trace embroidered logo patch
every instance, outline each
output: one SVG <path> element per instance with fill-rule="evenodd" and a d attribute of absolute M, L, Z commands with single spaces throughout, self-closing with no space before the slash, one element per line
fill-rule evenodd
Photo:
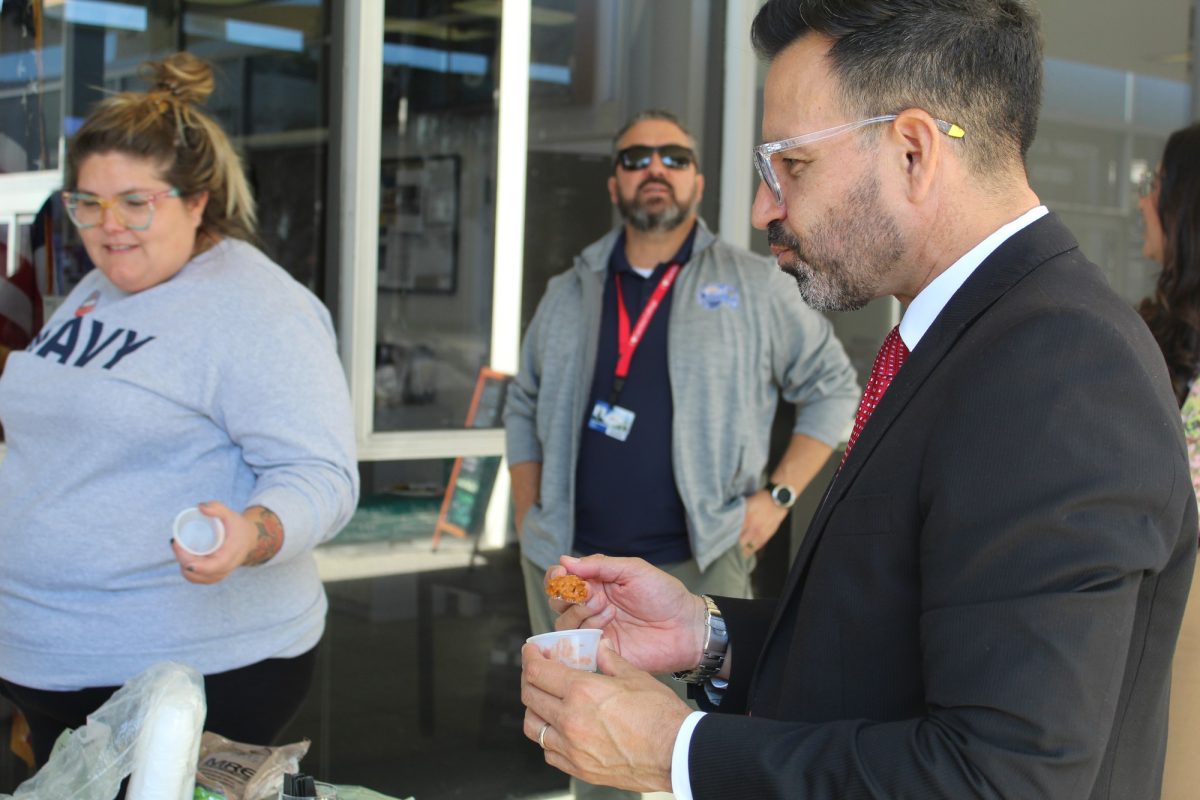
<path fill-rule="evenodd" d="M 723 305 L 736 310 L 739 306 L 739 295 L 736 289 L 728 284 L 722 283 L 715 283 L 701 287 L 698 292 L 698 302 L 703 308 L 716 309 Z"/>

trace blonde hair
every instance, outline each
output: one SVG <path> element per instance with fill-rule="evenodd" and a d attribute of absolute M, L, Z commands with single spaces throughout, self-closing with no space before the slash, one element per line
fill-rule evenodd
<path fill-rule="evenodd" d="M 187 52 L 178 52 L 160 61 L 146 61 L 141 70 L 153 88 L 146 92 L 123 92 L 104 99 L 94 108 L 68 146 L 65 185 L 75 189 L 80 165 L 91 155 L 116 152 L 161 164 L 163 178 L 187 198 L 207 192 L 209 197 L 198 232 L 209 237 L 228 236 L 248 241 L 255 240 L 256 211 L 255 204 L 239 158 L 221 127 L 197 106 L 205 102 L 215 87 L 211 65 Z"/>

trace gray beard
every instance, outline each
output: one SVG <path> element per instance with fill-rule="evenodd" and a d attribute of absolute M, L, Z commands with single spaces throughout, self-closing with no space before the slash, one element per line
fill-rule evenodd
<path fill-rule="evenodd" d="M 622 218 L 635 229 L 642 232 L 665 232 L 673 230 L 681 225 L 691 212 L 691 206 L 685 207 L 676 198 L 673 187 L 665 181 L 654 181 L 670 190 L 670 204 L 657 211 L 651 211 L 638 201 L 636 192 L 632 200 L 627 201 L 618 194 L 617 199 L 618 210 Z M 644 186 L 651 181 L 644 181 L 638 188 Z"/>
<path fill-rule="evenodd" d="M 837 214 L 823 220 L 803 242 L 788 232 L 777 219 L 768 225 L 768 242 L 790 248 L 795 260 L 788 264 L 780 264 L 780 269 L 795 279 L 802 297 L 810 307 L 823 311 L 852 311 L 862 308 L 877 295 L 886 275 L 904 257 L 903 237 L 895 221 L 880 205 L 878 184 L 870 179 L 862 179 L 851 191 L 843 204 L 835 210 Z"/>
<path fill-rule="evenodd" d="M 816 273 L 806 262 L 799 262 L 781 267 L 781 270 L 793 278 L 796 282 L 802 298 L 807 305 L 818 311 L 853 311 L 863 308 L 872 298 L 868 292 L 829 279 Z"/>
<path fill-rule="evenodd" d="M 656 212 L 652 212 L 641 206 L 631 207 L 626 206 L 622 203 L 619 207 L 624 220 L 637 230 L 644 232 L 665 232 L 677 228 L 684 220 L 686 216 L 684 211 L 679 205 L 675 204 Z"/>

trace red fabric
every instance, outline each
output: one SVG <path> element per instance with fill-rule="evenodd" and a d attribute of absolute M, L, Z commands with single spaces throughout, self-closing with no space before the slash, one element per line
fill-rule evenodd
<path fill-rule="evenodd" d="M 842 460 L 843 465 L 851 450 L 876 407 L 893 379 L 909 355 L 909 351 L 902 339 L 897 325 L 887 335 L 876 357 L 856 415 L 855 423 Z"/>
<path fill-rule="evenodd" d="M 33 266 L 27 258 L 21 258 L 17 272 L 9 278 L 4 277 L 6 247 L 0 243 L 0 280 L 9 284 L 0 288 L 0 345 L 13 350 L 20 350 L 26 347 L 43 324 L 43 305 Z"/>

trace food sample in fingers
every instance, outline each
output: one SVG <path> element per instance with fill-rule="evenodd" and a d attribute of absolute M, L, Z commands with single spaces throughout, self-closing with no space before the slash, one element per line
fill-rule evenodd
<path fill-rule="evenodd" d="M 562 599 L 571 603 L 582 603 L 588 598 L 588 588 L 584 580 L 575 575 L 565 574 L 550 579 L 546 586 L 546 592 L 550 597 Z"/>

